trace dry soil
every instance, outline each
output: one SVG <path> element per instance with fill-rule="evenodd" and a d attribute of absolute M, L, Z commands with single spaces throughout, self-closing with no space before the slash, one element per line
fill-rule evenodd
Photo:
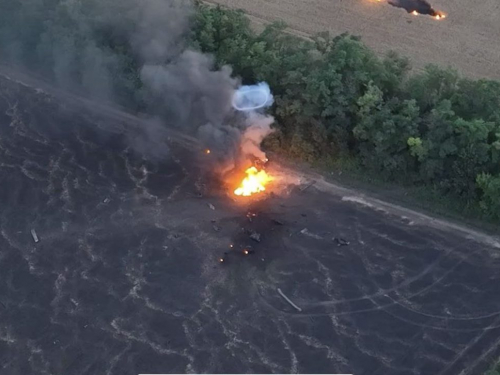
<path fill-rule="evenodd" d="M 329 31 L 334 35 L 346 32 L 361 36 L 367 45 L 381 54 L 389 50 L 394 50 L 410 58 L 415 69 L 420 69 L 429 63 L 454 67 L 464 75 L 475 78 L 500 79 L 500 2 L 496 0 L 435 0 L 431 2 L 435 9 L 442 11 L 448 15 L 446 19 L 438 21 L 428 16 L 413 16 L 400 9 L 391 6 L 383 1 L 368 0 L 210 0 L 209 3 L 242 9 L 251 16 L 253 21 L 261 24 L 277 20 L 284 20 L 289 26 L 292 32 L 308 35 L 323 31 Z"/>

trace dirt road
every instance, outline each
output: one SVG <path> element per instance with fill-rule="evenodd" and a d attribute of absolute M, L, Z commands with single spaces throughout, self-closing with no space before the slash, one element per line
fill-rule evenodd
<path fill-rule="evenodd" d="M 391 49 L 411 58 L 414 68 L 419 69 L 429 63 L 434 63 L 443 66 L 452 66 L 465 75 L 475 78 L 483 78 L 500 79 L 500 42 L 500 3 L 496 0 L 456 0 L 452 1 L 438 0 L 430 1 L 434 7 L 449 15 L 445 20 L 437 21 L 427 16 L 414 16 L 387 4 L 372 0 L 211 0 L 207 2 L 245 10 L 256 22 L 268 22 L 278 20 L 285 20 L 291 29 L 300 33 L 311 34 L 323 31 L 329 31 L 335 35 L 346 32 L 361 36 L 367 45 L 381 54 Z"/>

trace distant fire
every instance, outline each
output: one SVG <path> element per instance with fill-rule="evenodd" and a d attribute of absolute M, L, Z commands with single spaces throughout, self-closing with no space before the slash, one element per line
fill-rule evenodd
<path fill-rule="evenodd" d="M 427 15 L 431 16 L 437 20 L 441 20 L 447 17 L 445 14 L 436 10 L 425 0 L 388 0 L 388 3 L 393 6 L 404 9 L 409 13 L 413 15 Z"/>
<path fill-rule="evenodd" d="M 246 177 L 242 181 L 239 187 L 234 190 L 234 194 L 238 196 L 244 196 L 246 197 L 266 191 L 266 185 L 273 180 L 271 176 L 263 169 L 259 170 L 254 165 L 245 171 Z"/>

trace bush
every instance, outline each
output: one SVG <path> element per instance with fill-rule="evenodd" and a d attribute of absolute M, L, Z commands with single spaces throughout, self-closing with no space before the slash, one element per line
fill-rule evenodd
<path fill-rule="evenodd" d="M 500 220 L 500 175 L 493 176 L 489 174 L 483 173 L 477 176 L 477 185 L 481 192 L 480 206 L 484 213 L 489 217 L 495 220 Z"/>

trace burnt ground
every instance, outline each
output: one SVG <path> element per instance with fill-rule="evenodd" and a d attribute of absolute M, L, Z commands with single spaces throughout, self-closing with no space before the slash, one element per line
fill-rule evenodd
<path fill-rule="evenodd" d="M 204 184 L 193 150 L 167 143 L 169 153 L 159 161 L 148 161 L 130 151 L 118 129 L 127 129 L 128 120 L 95 114 L 2 78 L 0 82 L 0 361 L 2 374 L 98 374 L 260 372 L 387 374 L 480 374 L 500 352 L 500 265 L 499 250 L 452 231 L 446 231 L 385 212 L 313 186 L 303 191 L 297 185 L 286 194 L 272 195 L 250 205 L 235 203 L 221 192 L 207 188 L 202 196 L 198 195 Z M 298 311 L 277 294 L 278 287 L 302 310 Z M 248 237 L 252 229 L 261 235 L 259 243 Z M 29 231 L 34 228 L 41 241 L 35 244 Z M 254 251 L 246 257 L 241 251 L 246 248 Z"/>

